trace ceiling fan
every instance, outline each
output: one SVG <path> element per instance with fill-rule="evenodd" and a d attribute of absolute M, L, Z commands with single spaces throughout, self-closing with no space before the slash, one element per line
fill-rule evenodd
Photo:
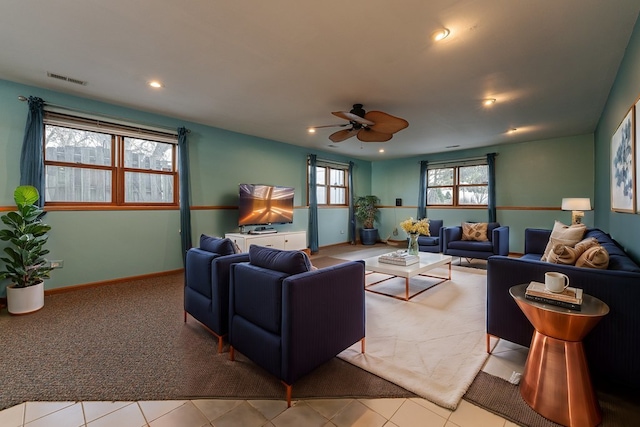
<path fill-rule="evenodd" d="M 330 135 L 329 139 L 334 142 L 341 142 L 353 136 L 357 136 L 360 141 L 367 142 L 385 142 L 391 139 L 393 134 L 409 126 L 409 123 L 405 120 L 380 111 L 373 111 L 365 112 L 362 104 L 354 104 L 352 109 L 349 112 L 343 111 L 332 112 L 332 114 L 349 122 L 348 124 L 344 124 L 321 126 L 314 127 L 319 128 L 341 126 L 339 127 L 351 126 L 350 128 L 337 131 Z"/>

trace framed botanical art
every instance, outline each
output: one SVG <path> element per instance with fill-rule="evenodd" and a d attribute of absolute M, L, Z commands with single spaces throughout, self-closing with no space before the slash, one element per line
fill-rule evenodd
<path fill-rule="evenodd" d="M 632 106 L 620 124 L 612 137 L 611 144 L 611 210 L 621 212 L 635 212 L 635 201 L 636 195 L 635 191 L 634 170 L 636 164 L 634 160 L 634 145 L 635 134 L 633 125 L 634 121 L 635 106 Z"/>
<path fill-rule="evenodd" d="M 635 182 L 636 186 L 635 188 L 636 192 L 635 196 L 636 206 L 636 212 L 640 214 L 640 183 L 639 185 L 640 177 L 640 98 L 636 101 L 635 108 L 635 119 L 634 123 L 635 131 Z"/>

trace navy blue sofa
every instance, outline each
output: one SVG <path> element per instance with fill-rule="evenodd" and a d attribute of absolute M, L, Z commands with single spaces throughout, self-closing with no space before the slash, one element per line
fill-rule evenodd
<path fill-rule="evenodd" d="M 232 242 L 228 239 L 221 239 L 202 235 L 200 241 L 200 247 L 187 250 L 185 268 L 184 307 L 184 321 L 187 322 L 187 313 L 201 323 L 218 338 L 218 352 L 222 352 L 223 346 L 223 338 L 228 334 L 229 277 L 231 264 L 239 262 L 245 262 L 249 260 L 248 253 L 235 254 L 235 249 Z"/>
<path fill-rule="evenodd" d="M 438 253 L 442 253 L 442 240 L 441 233 L 443 226 L 443 220 L 429 220 L 429 230 L 430 236 L 426 236 L 420 235 L 418 238 L 419 251 L 423 252 Z"/>
<path fill-rule="evenodd" d="M 253 245 L 249 249 L 250 262 L 235 264 L 231 267 L 230 286 L 230 326 L 229 331 L 230 359 L 234 360 L 235 349 L 281 380 L 286 388 L 286 401 L 290 407 L 293 383 L 356 342 L 361 341 L 364 349 L 365 323 L 364 263 L 359 260 L 311 271 L 308 257 L 300 251 L 285 251 Z"/>
<path fill-rule="evenodd" d="M 595 382 L 608 382 L 640 390 L 640 364 L 638 360 L 640 349 L 640 268 L 623 250 L 611 236 L 598 229 L 587 229 L 584 237 L 594 237 L 609 252 L 609 267 L 603 270 L 540 262 L 552 230 L 534 229 L 525 229 L 525 254 L 520 258 L 493 256 L 488 259 L 487 282 L 487 344 L 491 335 L 528 347 L 533 336 L 533 327 L 515 303 L 509 293 L 509 287 L 534 281 L 544 282 L 544 273 L 550 271 L 562 272 L 569 277 L 571 286 L 583 289 L 585 293 L 598 298 L 608 304 L 610 311 L 585 338 L 584 345 L 591 373 Z"/>
<path fill-rule="evenodd" d="M 502 226 L 497 222 L 489 222 L 487 228 L 487 235 L 488 241 L 480 241 L 462 240 L 462 226 L 444 227 L 442 234 L 442 252 L 446 255 L 448 255 L 471 259 L 487 259 L 491 256 L 496 255 L 508 256 L 509 252 L 509 226 Z"/>

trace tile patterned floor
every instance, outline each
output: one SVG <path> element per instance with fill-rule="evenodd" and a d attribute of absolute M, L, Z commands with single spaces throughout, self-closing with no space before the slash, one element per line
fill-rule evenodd
<path fill-rule="evenodd" d="M 418 398 L 400 399 L 322 399 L 297 401 L 287 410 L 285 400 L 225 400 L 217 399 L 182 401 L 92 402 L 28 402 L 0 411 L 0 426 L 7 427 L 200 427 L 206 426 L 221 427 L 403 427 L 423 426 L 444 427 L 513 427 L 517 425 L 463 400 L 455 411 L 442 408 L 426 400 Z M 484 371 L 508 380 L 514 371 L 522 373 L 528 349 L 500 339 L 484 367 Z"/>

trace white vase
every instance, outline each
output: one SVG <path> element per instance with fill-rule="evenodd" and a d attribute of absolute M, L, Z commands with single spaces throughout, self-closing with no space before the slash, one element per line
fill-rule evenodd
<path fill-rule="evenodd" d="M 37 311 L 44 306 L 44 282 L 41 282 L 35 285 L 22 288 L 17 288 L 13 285 L 7 286 L 7 307 L 10 314 L 25 314 Z"/>

